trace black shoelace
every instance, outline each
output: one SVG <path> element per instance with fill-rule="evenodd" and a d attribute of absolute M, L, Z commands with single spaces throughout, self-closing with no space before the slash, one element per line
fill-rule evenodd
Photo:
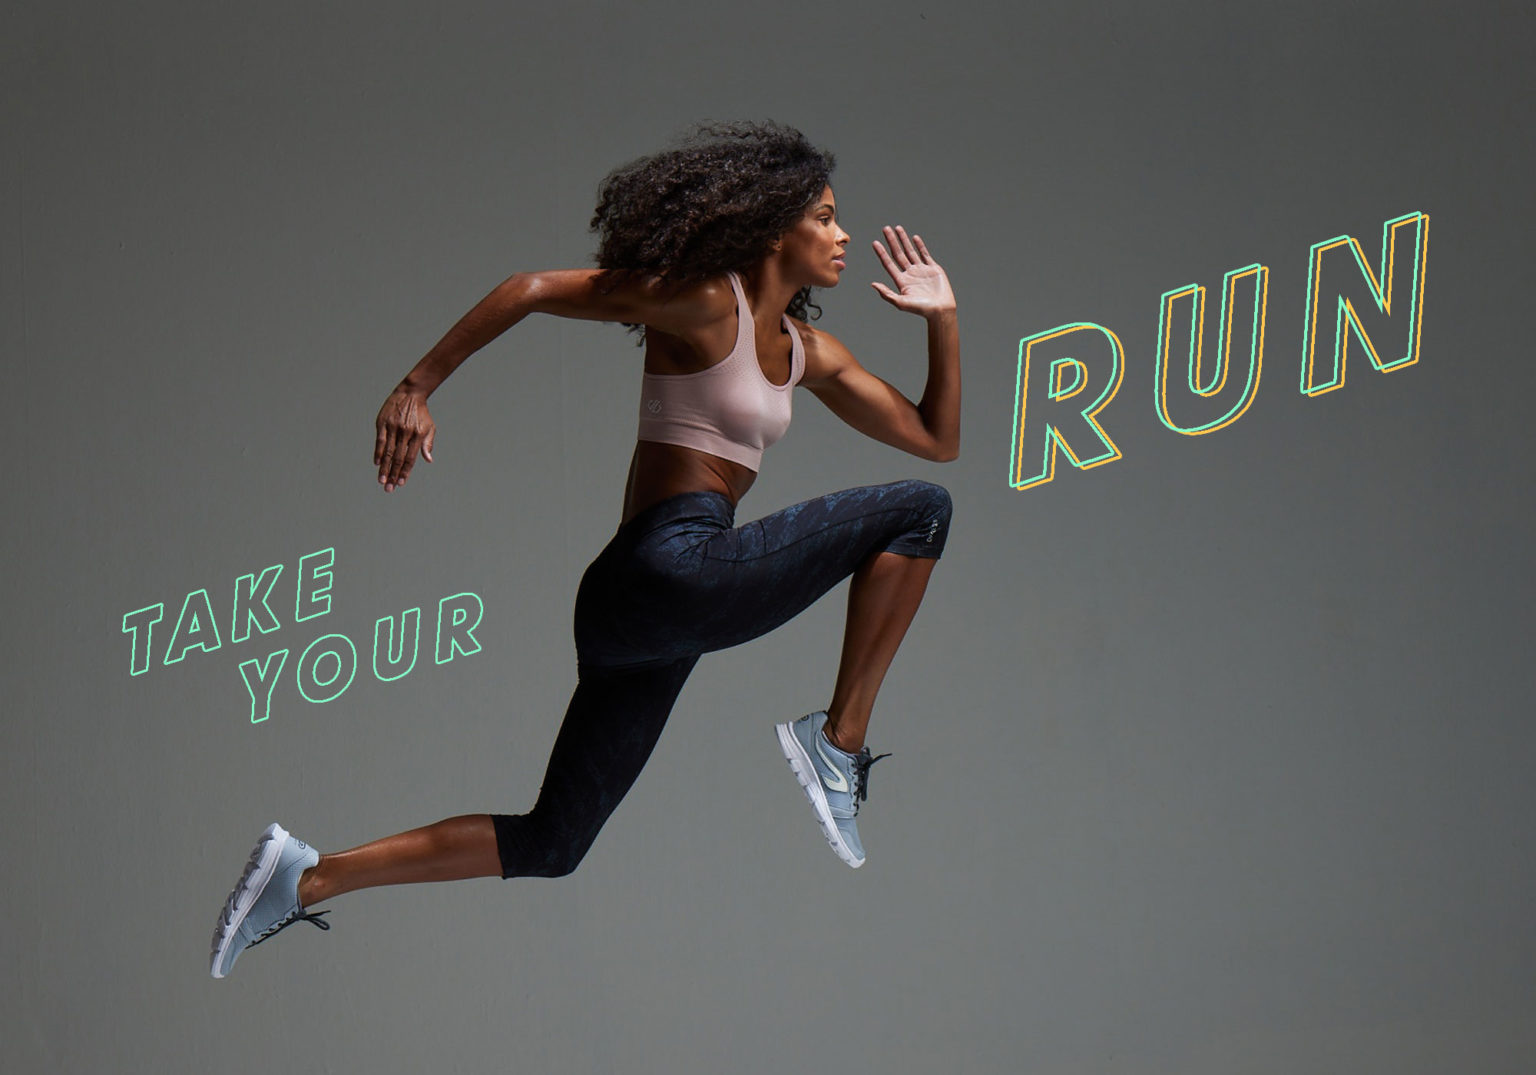
<path fill-rule="evenodd" d="M 868 770 L 878 761 L 891 755 L 887 752 L 873 757 L 866 746 L 852 760 L 852 764 L 854 780 L 854 800 L 856 812 L 858 803 L 867 799 Z"/>
<path fill-rule="evenodd" d="M 263 942 L 294 923 L 302 921 L 309 922 L 323 930 L 330 930 L 330 924 L 321 920 L 322 916 L 331 912 L 325 911 L 311 914 L 300 910 L 296 911 L 281 922 L 265 931 L 255 940 L 246 947 L 252 947 Z"/>

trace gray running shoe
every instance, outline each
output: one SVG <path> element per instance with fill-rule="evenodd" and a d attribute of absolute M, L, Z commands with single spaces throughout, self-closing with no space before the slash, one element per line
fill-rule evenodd
<path fill-rule="evenodd" d="M 867 798 L 867 773 L 874 762 L 889 755 L 872 756 L 867 748 L 852 756 L 831 744 L 824 733 L 827 715 L 824 711 L 810 714 L 793 722 L 775 725 L 782 751 L 810 803 L 828 841 L 835 853 L 851 867 L 859 868 L 866 861 L 856 822 L 860 803 Z"/>
<path fill-rule="evenodd" d="M 213 934 L 210 960 L 212 976 L 217 979 L 227 975 L 243 950 L 264 940 L 297 921 L 307 921 L 326 931 L 331 927 L 319 917 L 329 912 L 309 914 L 300 906 L 297 893 L 299 880 L 305 869 L 319 862 L 319 853 L 304 842 L 294 838 L 276 822 L 265 830 L 251 854 L 241 878 L 229 896 L 220 914 Z"/>

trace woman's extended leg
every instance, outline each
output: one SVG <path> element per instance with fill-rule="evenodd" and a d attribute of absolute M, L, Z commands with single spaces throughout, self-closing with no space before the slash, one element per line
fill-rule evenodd
<path fill-rule="evenodd" d="M 428 826 L 380 839 L 350 850 L 325 856 L 276 824 L 269 826 L 256 846 L 243 873 L 227 899 L 215 926 L 210 955 L 212 977 L 226 978 L 244 950 L 262 942 L 296 922 L 306 921 L 328 930 L 324 912 L 314 913 L 313 906 L 334 896 L 364 888 L 421 881 L 446 881 L 478 876 L 497 876 L 501 869 L 493 820 L 489 814 L 455 817 Z"/>
<path fill-rule="evenodd" d="M 382 838 L 349 850 L 322 855 L 316 865 L 304 871 L 298 887 L 298 900 L 307 910 L 325 900 L 360 889 L 385 885 L 456 880 L 501 875 L 494 824 L 489 813 L 450 818 L 430 825 Z"/>
<path fill-rule="evenodd" d="M 585 669 L 556 739 L 536 806 L 526 815 L 465 815 L 379 839 L 344 852 L 322 855 L 275 824 L 264 833 L 215 924 L 210 964 L 214 978 L 226 977 L 243 950 L 302 920 L 329 929 L 313 906 L 343 893 L 384 885 L 455 880 L 485 876 L 560 876 L 574 869 L 648 760 L 677 696 L 697 658 L 688 657 L 634 669 Z"/>
<path fill-rule="evenodd" d="M 588 670 L 578 685 L 554 743 L 535 809 L 524 815 L 464 815 L 376 840 L 351 850 L 325 855 L 301 876 L 298 901 L 307 909 L 322 901 L 347 892 L 384 885 L 458 880 L 476 877 L 563 876 L 573 871 L 648 760 L 696 658 L 687 658 L 656 666 L 624 671 Z"/>

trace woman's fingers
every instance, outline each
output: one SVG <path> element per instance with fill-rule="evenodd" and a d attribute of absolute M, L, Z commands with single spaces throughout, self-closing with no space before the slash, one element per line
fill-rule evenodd
<path fill-rule="evenodd" d="M 906 312 L 924 314 L 934 311 L 954 308 L 954 297 L 946 276 L 920 236 L 909 235 L 902 226 L 886 226 L 883 230 L 885 244 L 874 242 L 876 252 L 891 278 L 893 287 L 875 283 L 876 291 L 890 304 Z"/>
<path fill-rule="evenodd" d="M 390 444 L 386 451 L 379 470 L 379 482 L 385 486 L 387 491 L 391 491 L 394 486 L 398 468 L 397 460 L 399 451 L 399 447 L 393 435 Z"/>
<path fill-rule="evenodd" d="M 378 479 L 381 484 L 390 485 L 393 473 L 398 444 L 397 434 L 395 430 L 384 425 L 381 420 L 375 462 L 378 468 Z"/>
<path fill-rule="evenodd" d="M 402 451 L 396 462 L 396 472 L 393 483 L 397 487 L 402 486 L 406 481 L 414 465 L 415 459 L 419 449 L 419 436 L 413 434 L 404 446 Z"/>
<path fill-rule="evenodd" d="M 409 439 L 399 424 L 380 418 L 379 444 L 376 449 L 379 481 L 390 491 L 398 483 L 402 466 L 405 462 L 409 447 Z"/>
<path fill-rule="evenodd" d="M 396 445 L 398 416 L 390 413 L 392 404 L 396 401 L 393 393 L 390 398 L 385 401 L 376 418 L 376 436 L 373 463 L 378 469 L 378 481 L 388 487 Z"/>
<path fill-rule="evenodd" d="M 908 235 L 902 226 L 885 226 L 882 230 L 886 240 L 885 244 L 876 241 L 872 244 L 887 272 L 899 281 L 901 274 L 915 267 L 936 266 L 935 262 L 920 236 Z"/>
<path fill-rule="evenodd" d="M 411 472 L 418 454 L 423 454 L 430 462 L 435 439 L 435 426 L 423 400 L 402 391 L 390 396 L 381 410 L 376 423 L 375 463 L 378 467 L 378 479 L 388 492 L 403 485 Z"/>

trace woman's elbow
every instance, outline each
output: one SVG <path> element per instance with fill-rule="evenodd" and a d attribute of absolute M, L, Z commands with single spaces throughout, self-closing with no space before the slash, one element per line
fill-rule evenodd
<path fill-rule="evenodd" d="M 924 458 L 932 462 L 945 463 L 956 461 L 960 453 L 958 439 L 952 443 L 940 443 L 936 442 L 932 445 L 922 454 Z"/>

